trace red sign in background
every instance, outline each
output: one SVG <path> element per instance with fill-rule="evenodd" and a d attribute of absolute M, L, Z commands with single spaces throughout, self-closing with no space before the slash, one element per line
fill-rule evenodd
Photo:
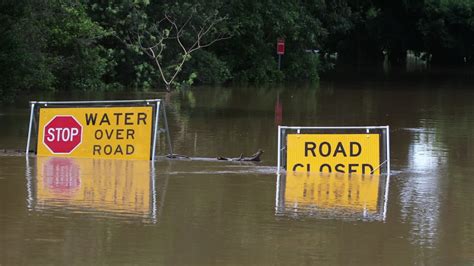
<path fill-rule="evenodd" d="M 285 40 L 280 38 L 280 39 L 277 40 L 277 54 L 280 55 L 284 55 L 285 51 Z"/>

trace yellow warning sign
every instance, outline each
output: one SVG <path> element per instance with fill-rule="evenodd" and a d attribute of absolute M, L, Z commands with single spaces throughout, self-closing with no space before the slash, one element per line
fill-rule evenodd
<path fill-rule="evenodd" d="M 380 174 L 380 135 L 369 133 L 367 134 L 291 134 L 287 135 L 287 171 L 292 172 L 334 173 L 333 172 L 341 173 L 376 174 Z"/>
<path fill-rule="evenodd" d="M 142 215 L 147 215 L 150 211 L 151 194 L 150 177 L 150 162 L 142 160 L 118 160 L 65 158 L 57 157 L 38 157 L 37 161 L 36 206 L 45 207 L 53 207 L 57 205 L 78 208 L 86 208 L 90 211 L 94 210 L 112 212 L 130 213 Z"/>
<path fill-rule="evenodd" d="M 39 112 L 39 122 L 37 146 L 37 155 L 42 156 L 53 156 L 87 158 L 144 159 L 149 160 L 151 156 L 151 147 L 153 132 L 153 106 L 134 106 L 132 107 L 79 107 L 57 108 L 41 108 Z"/>
<path fill-rule="evenodd" d="M 329 174 L 315 174 L 291 172 L 287 172 L 286 177 L 285 195 L 284 193 L 285 204 L 291 206 L 315 206 L 321 208 L 340 208 L 348 210 L 360 211 L 365 210 L 373 213 L 377 212 L 379 193 L 380 176 L 376 175 L 363 175 L 351 174 L 353 175 L 335 173 Z"/>

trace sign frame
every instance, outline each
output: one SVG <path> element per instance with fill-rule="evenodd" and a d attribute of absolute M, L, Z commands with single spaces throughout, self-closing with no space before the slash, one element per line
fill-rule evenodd
<path fill-rule="evenodd" d="M 30 150 L 33 135 L 38 139 L 39 129 L 39 110 L 42 108 L 81 108 L 79 107 L 88 108 L 95 107 L 99 108 L 116 107 L 130 107 L 151 106 L 153 115 L 152 120 L 153 124 L 152 124 L 150 160 L 154 161 L 156 157 L 156 148 L 158 135 L 161 131 L 158 125 L 160 121 L 159 117 L 162 114 L 164 122 L 164 130 L 166 133 L 168 145 L 169 153 L 173 154 L 166 115 L 165 107 L 161 99 L 147 99 L 143 100 L 113 100 L 91 101 L 30 101 L 30 115 L 28 133 L 25 154 L 27 158 L 32 152 L 36 155 L 37 151 L 37 147 L 39 140 L 36 140 L 34 150 Z"/>
<path fill-rule="evenodd" d="M 385 161 L 382 161 L 378 168 L 385 166 L 383 174 L 390 175 L 390 141 L 389 126 L 364 126 L 330 127 L 321 127 L 299 126 L 278 126 L 278 142 L 277 149 L 278 153 L 277 158 L 277 174 L 286 170 L 285 163 L 287 150 L 286 143 L 286 137 L 289 132 L 293 134 L 305 134 L 305 132 L 309 132 L 317 134 L 346 134 L 357 133 L 362 134 L 364 133 L 369 134 L 377 132 L 381 134 L 381 148 L 384 143 L 385 145 L 384 150 L 384 154 Z"/>

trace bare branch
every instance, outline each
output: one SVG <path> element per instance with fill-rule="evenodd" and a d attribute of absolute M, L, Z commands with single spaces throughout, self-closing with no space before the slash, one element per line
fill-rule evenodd
<path fill-rule="evenodd" d="M 194 12 L 192 12 L 188 19 L 185 22 L 181 27 L 181 29 L 179 30 L 177 35 L 180 36 L 183 30 L 188 24 L 190 22 L 194 15 Z"/>
<path fill-rule="evenodd" d="M 148 56 L 153 59 L 160 73 L 162 79 L 168 89 L 181 71 L 186 61 L 188 61 L 192 52 L 208 47 L 219 41 L 225 40 L 232 37 L 228 34 L 223 33 L 217 34 L 216 30 L 216 26 L 228 18 L 223 18 L 217 17 L 217 13 L 205 18 L 200 22 L 200 26 L 193 24 L 193 19 L 196 13 L 195 9 L 186 19 L 183 24 L 178 24 L 177 20 L 167 13 L 163 18 L 154 24 L 146 30 L 129 33 L 127 37 L 122 41 L 128 46 L 136 45 Z M 176 61 L 168 67 L 165 66 L 163 53 L 166 49 L 165 43 L 175 43 L 182 51 Z M 193 40 L 182 40 L 185 32 L 194 36 Z M 166 72 L 170 67 L 173 71 Z M 168 26 L 162 24 L 168 24 Z"/>
<path fill-rule="evenodd" d="M 216 42 L 228 39 L 229 39 L 233 36 L 227 35 L 229 36 L 224 36 L 216 38 L 210 42 L 206 44 L 201 44 L 197 47 L 189 51 L 189 53 L 190 53 L 196 50 L 211 46 L 213 44 Z"/>

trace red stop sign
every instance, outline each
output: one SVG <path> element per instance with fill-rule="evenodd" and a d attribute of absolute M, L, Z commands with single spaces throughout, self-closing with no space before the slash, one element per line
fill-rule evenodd
<path fill-rule="evenodd" d="M 46 147 L 54 154 L 68 154 L 72 152 L 82 141 L 82 126 L 73 116 L 69 115 L 57 115 L 50 120 L 44 127 L 43 142 Z"/>

